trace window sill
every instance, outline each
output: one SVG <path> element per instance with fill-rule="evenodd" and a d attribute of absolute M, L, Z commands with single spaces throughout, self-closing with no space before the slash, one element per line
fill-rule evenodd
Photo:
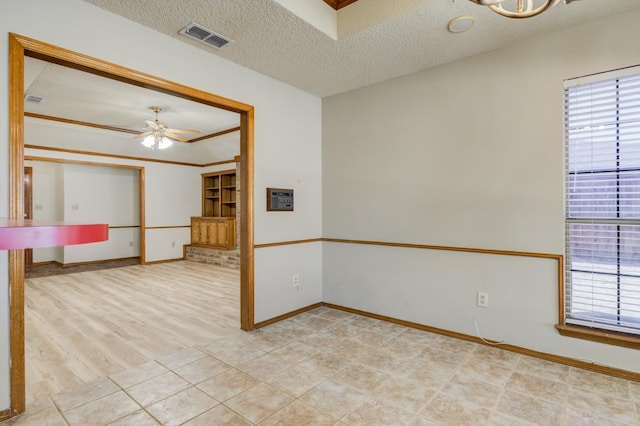
<path fill-rule="evenodd" d="M 606 331 L 597 329 L 574 325 L 556 325 L 555 327 L 561 335 L 576 338 L 612 345 L 633 349 L 640 349 L 640 336 L 629 334 L 610 331 Z"/>

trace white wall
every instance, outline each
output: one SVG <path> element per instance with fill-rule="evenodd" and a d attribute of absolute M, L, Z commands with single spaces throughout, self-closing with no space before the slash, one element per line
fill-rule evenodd
<path fill-rule="evenodd" d="M 147 223 L 145 227 L 152 227 L 171 226 L 184 228 L 147 229 L 145 235 L 146 257 L 147 262 L 179 258 L 183 256 L 183 244 L 190 244 L 190 216 L 201 216 L 201 178 L 202 168 L 173 165 L 148 163 L 148 167 L 145 167 L 145 174 L 146 204 L 145 211 Z"/>
<path fill-rule="evenodd" d="M 43 221 L 58 221 L 64 219 L 63 210 L 63 165 L 59 163 L 26 161 L 24 165 L 32 167 L 32 197 L 33 219 Z M 63 262 L 63 249 L 54 247 L 33 249 L 33 263 L 52 261 Z"/>
<path fill-rule="evenodd" d="M 69 222 L 84 223 L 106 223 L 111 227 L 134 227 L 140 225 L 140 210 L 139 171 L 131 169 L 73 164 L 64 164 L 64 220 Z M 109 229 L 109 239 L 102 242 L 64 247 L 64 264 L 140 256 L 139 228 Z"/>
<path fill-rule="evenodd" d="M 322 261 L 309 261 L 322 258 L 322 246 L 320 242 L 312 242 L 303 244 L 278 246 L 270 248 L 260 248 L 255 250 L 255 267 L 256 273 L 264 277 L 268 285 L 257 286 L 255 292 L 256 301 L 268 299 L 270 303 L 256 304 L 255 311 L 256 322 L 260 322 L 297 309 L 317 303 L 323 300 L 322 287 Z M 298 275 L 299 281 L 299 287 L 293 287 L 293 275 Z"/>
<path fill-rule="evenodd" d="M 323 100 L 323 224 L 325 237 L 563 254 L 563 157 L 562 100 L 564 79 L 640 63 L 638 11 L 526 41 L 505 48 Z M 552 260 L 332 243 L 324 243 L 324 301 L 474 335 L 473 317 L 477 318 L 484 337 L 548 353 L 593 361 L 640 373 L 637 351 L 564 337 L 555 332 L 558 308 L 556 269 Z M 489 308 L 479 310 L 475 304 L 476 291 L 489 291 Z"/>
<path fill-rule="evenodd" d="M 190 216 L 200 216 L 201 206 L 201 173 L 205 168 L 145 161 L 122 159 L 42 150 L 27 148 L 24 153 L 31 156 L 95 163 L 103 163 L 144 168 L 145 178 L 145 228 L 159 228 L 145 230 L 145 260 L 149 262 L 181 258 L 184 244 L 190 243 Z M 116 196 L 119 188 L 127 193 L 118 195 L 138 203 L 138 171 L 131 169 L 71 164 L 63 164 L 66 202 L 60 204 L 65 207 L 60 216 L 71 222 L 89 222 L 108 223 L 112 226 L 127 226 L 139 224 L 138 204 L 125 208 L 123 212 L 114 210 L 106 217 L 101 213 L 112 209 L 104 204 Z M 109 229 L 109 241 L 64 247 L 64 263 L 70 263 L 94 260 L 101 256 L 105 258 L 117 258 L 138 256 L 140 252 L 139 230 L 135 228 Z M 96 187 L 110 188 L 107 193 L 95 191 Z M 73 203 L 78 205 L 78 210 L 72 210 Z M 110 185 L 105 182 L 98 183 L 108 177 Z M 124 203 L 118 203 L 119 208 L 123 208 Z"/>
<path fill-rule="evenodd" d="M 14 0 L 3 2 L 0 18 L 0 31 L 6 37 L 7 32 L 14 32 L 202 90 L 250 104 L 256 107 L 255 118 L 255 241 L 263 242 L 316 238 L 321 236 L 321 99 L 231 63 L 212 54 L 109 13 L 80 0 Z M 275 294 L 269 290 L 280 274 L 293 275 L 279 249 L 264 248 L 259 255 L 270 265 L 280 265 L 279 270 L 263 267 L 256 267 L 256 313 L 271 305 L 277 295 L 278 303 L 299 307 L 309 303 L 297 293 Z M 0 411 L 9 406 L 8 313 L 6 260 L 0 259 L 0 372 Z M 265 186 L 296 187 L 296 212 L 286 215 L 268 214 L 265 210 Z M 8 117 L 8 48 L 6 42 L 0 44 L 0 117 Z M 147 211 L 155 207 L 167 210 L 184 209 L 187 216 L 200 214 L 199 193 L 196 208 L 178 206 L 170 197 L 149 197 L 156 206 L 147 205 Z M 6 119 L 0 121 L 0 167 L 5 174 L 8 169 L 8 129 Z M 309 257 L 301 258 L 299 267 L 314 271 L 321 270 L 321 257 L 316 253 Z M 7 179 L 0 179 L 0 215 L 6 215 L 8 195 Z M 150 165 L 147 171 L 147 190 L 155 191 L 153 181 L 161 172 L 153 172 Z M 189 181 L 200 188 L 199 169 Z M 317 295 L 321 292 L 319 279 L 310 279 Z M 148 260 L 155 259 L 154 247 L 149 247 Z M 164 220 L 174 220 L 173 213 L 165 213 Z M 147 226 L 157 226 L 156 220 L 148 220 Z M 157 55 L 157 46 L 162 46 L 163 55 Z M 256 315 L 256 321 L 267 319 Z M 207 72 L 193 72 L 202 68 Z"/>
<path fill-rule="evenodd" d="M 28 161 L 24 164 L 33 168 L 33 203 L 34 219 L 41 220 L 74 222 L 79 223 L 106 223 L 111 227 L 136 227 L 140 225 L 139 202 L 139 171 L 134 169 L 59 163 L 42 161 Z M 33 258 L 35 262 L 55 261 L 64 264 L 140 256 L 140 228 L 114 228 L 109 230 L 109 239 L 103 242 L 62 247 L 54 247 L 34 249 Z"/>

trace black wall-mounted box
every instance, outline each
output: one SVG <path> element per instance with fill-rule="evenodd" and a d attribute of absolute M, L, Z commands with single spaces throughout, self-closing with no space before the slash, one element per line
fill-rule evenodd
<path fill-rule="evenodd" d="M 294 211 L 294 193 L 293 189 L 267 188 L 267 211 Z"/>

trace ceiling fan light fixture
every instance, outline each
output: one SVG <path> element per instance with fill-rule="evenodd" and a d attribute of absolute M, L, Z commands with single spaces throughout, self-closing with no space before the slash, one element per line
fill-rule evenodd
<path fill-rule="evenodd" d="M 162 137 L 158 143 L 157 145 L 158 149 L 165 149 L 171 146 L 173 143 L 171 140 L 165 137 Z"/>
<path fill-rule="evenodd" d="M 159 121 L 158 115 L 162 110 L 162 108 L 154 106 L 149 108 L 155 113 L 155 121 L 145 120 L 147 124 L 147 130 L 135 136 L 137 138 L 143 138 L 141 144 L 146 147 L 152 149 L 166 149 L 172 145 L 174 140 L 186 142 L 188 139 L 176 133 L 183 133 L 196 134 L 201 133 L 197 130 L 177 129 L 169 128 L 166 124 Z"/>
<path fill-rule="evenodd" d="M 153 135 L 149 135 L 142 140 L 141 144 L 147 148 L 153 149 L 155 146 L 155 139 Z"/>
<path fill-rule="evenodd" d="M 472 2 L 481 5 L 489 7 L 489 9 L 498 14 L 506 17 L 519 19 L 533 17 L 538 15 L 558 4 L 562 0 L 469 0 Z M 563 0 L 567 4 L 576 0 Z"/>
<path fill-rule="evenodd" d="M 169 138 L 157 135 L 150 135 L 145 137 L 141 143 L 144 147 L 151 149 L 158 149 L 162 150 L 170 147 L 173 143 Z"/>

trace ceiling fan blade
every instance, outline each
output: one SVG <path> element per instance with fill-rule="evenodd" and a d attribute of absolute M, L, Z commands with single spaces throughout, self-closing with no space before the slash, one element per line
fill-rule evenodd
<path fill-rule="evenodd" d="M 165 131 L 164 136 L 175 140 L 183 142 L 187 142 L 188 140 L 188 139 L 168 131 Z"/>
<path fill-rule="evenodd" d="M 143 138 L 152 134 L 153 134 L 153 131 L 146 131 L 134 136 L 134 138 Z"/>
<path fill-rule="evenodd" d="M 158 129 L 160 128 L 158 124 L 156 122 L 149 120 L 145 120 L 146 123 L 148 127 L 154 129 Z"/>
<path fill-rule="evenodd" d="M 200 131 L 196 130 L 179 129 L 175 129 L 170 128 L 166 129 L 166 132 L 178 133 L 197 134 L 201 133 Z"/>

